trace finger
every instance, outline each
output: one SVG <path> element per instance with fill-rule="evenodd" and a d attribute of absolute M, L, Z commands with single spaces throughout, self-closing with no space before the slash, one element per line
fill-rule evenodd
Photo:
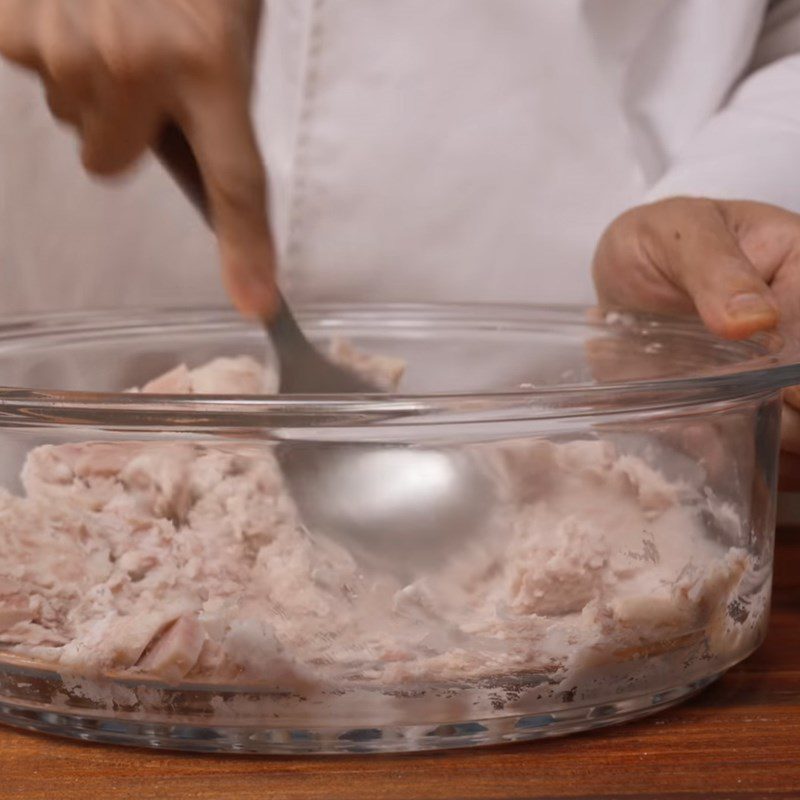
<path fill-rule="evenodd" d="M 24 67 L 32 69 L 39 69 L 40 61 L 36 45 L 36 25 L 42 0 L 0 0 L 0 55 Z"/>
<path fill-rule="evenodd" d="M 645 233 L 649 230 L 643 220 L 658 212 L 655 205 L 633 209 L 621 215 L 609 226 L 600 239 L 593 260 L 593 276 L 601 310 L 606 311 L 611 309 L 632 310 L 675 315 L 690 314 L 695 311 L 694 304 L 686 291 L 667 275 L 651 256 L 645 245 Z"/>
<path fill-rule="evenodd" d="M 114 84 L 97 93 L 97 100 L 83 110 L 81 117 L 82 149 L 81 154 L 83 164 L 88 171 L 100 175 L 116 174 L 128 168 L 138 160 L 154 140 L 160 127 L 162 115 L 156 101 L 157 92 L 144 86 Z"/>
<path fill-rule="evenodd" d="M 45 86 L 47 102 L 52 114 L 59 120 L 72 124 L 80 131 L 83 112 L 95 99 L 93 76 L 99 65 L 96 53 L 82 31 L 75 17 L 75 8 L 71 2 L 43 6 L 44 13 L 40 17 L 38 28 L 41 64 L 38 70 Z"/>
<path fill-rule="evenodd" d="M 205 181 L 221 255 L 226 286 L 235 304 L 244 314 L 262 317 L 272 316 L 277 307 L 274 249 L 267 216 L 266 175 L 252 123 L 246 93 L 239 84 L 232 86 L 217 86 L 213 91 L 195 95 L 194 105 L 187 107 L 182 125 L 191 143 Z"/>
<path fill-rule="evenodd" d="M 800 215 L 779 207 L 751 201 L 732 201 L 721 204 L 729 227 L 735 232 L 742 249 L 771 287 L 774 295 L 779 302 L 784 331 L 787 323 L 796 324 L 800 317 Z"/>
<path fill-rule="evenodd" d="M 678 202 L 666 204 L 661 215 L 653 215 L 652 228 L 644 234 L 652 257 L 667 277 L 687 292 L 701 318 L 711 331 L 728 338 L 743 338 L 756 332 L 774 327 L 778 321 L 778 306 L 768 285 L 742 251 L 728 227 L 718 205 L 711 201 Z"/>
<path fill-rule="evenodd" d="M 43 78 L 45 89 L 46 102 L 51 113 L 57 120 L 74 126 L 79 128 L 81 114 L 80 107 L 80 103 L 73 97 L 58 88 L 53 81 L 45 75 Z"/>

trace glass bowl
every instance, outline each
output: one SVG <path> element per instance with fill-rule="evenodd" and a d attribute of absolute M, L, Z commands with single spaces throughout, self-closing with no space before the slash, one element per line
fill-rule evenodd
<path fill-rule="evenodd" d="M 263 332 L 227 312 L 207 310 L 75 315 L 10 320 L 0 331 L 0 505 L 0 722 L 95 741 L 210 752 L 307 753 L 406 751 L 498 743 L 582 731 L 655 712 L 700 690 L 758 647 L 767 626 L 772 564 L 781 388 L 800 382 L 795 346 L 776 333 L 733 344 L 713 337 L 694 323 L 614 314 L 602 319 L 588 309 L 474 305 L 303 308 L 300 318 L 310 336 L 355 367 L 396 377 L 401 359 L 407 367 L 399 389 L 371 396 L 290 397 L 270 395 L 275 378 Z M 371 565 L 305 526 L 283 484 L 275 452 L 311 443 L 370 443 L 466 457 L 493 485 L 480 533 L 448 544 L 436 565 L 402 580 Z M 187 365 L 141 391 L 127 391 L 180 364 Z"/>

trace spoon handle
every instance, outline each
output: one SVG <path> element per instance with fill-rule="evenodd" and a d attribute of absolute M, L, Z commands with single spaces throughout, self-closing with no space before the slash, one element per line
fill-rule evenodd
<path fill-rule="evenodd" d="M 207 193 L 200 169 L 190 145 L 181 129 L 173 123 L 169 123 L 162 130 L 154 149 L 156 155 L 209 226 L 213 228 L 213 221 Z M 276 342 L 280 345 L 277 349 L 282 360 L 293 353 L 304 353 L 311 347 L 279 289 L 277 289 L 279 304 L 278 310 L 271 320 L 263 319 L 263 324 Z"/>
<path fill-rule="evenodd" d="M 163 128 L 154 148 L 155 153 L 187 197 L 200 213 L 209 227 L 213 227 L 208 197 L 200 169 L 190 145 L 182 131 L 177 125 L 170 123 Z"/>

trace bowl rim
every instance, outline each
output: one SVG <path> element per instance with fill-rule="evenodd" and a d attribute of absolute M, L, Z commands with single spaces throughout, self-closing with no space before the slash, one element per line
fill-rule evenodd
<path fill-rule="evenodd" d="M 424 324 L 485 326 L 490 329 L 522 324 L 579 327 L 601 331 L 678 335 L 741 354 L 742 358 L 693 375 L 595 383 L 585 382 L 493 392 L 449 392 L 418 394 L 316 395 L 191 395 L 34 389 L 0 385 L 0 420 L 44 424 L 60 423 L 146 426 L 229 425 L 233 427 L 349 425 L 413 417 L 415 422 L 440 421 L 447 416 L 493 419 L 547 419 L 667 410 L 769 394 L 800 382 L 800 344 L 783 329 L 735 342 L 712 335 L 697 320 L 624 312 L 600 313 L 595 307 L 571 304 L 475 303 L 318 303 L 298 305 L 295 311 L 299 321 L 314 331 L 335 333 L 340 328 L 357 323 L 382 329 Z M 242 320 L 234 310 L 213 306 L 185 308 L 164 307 L 16 315 L 0 322 L 0 352 L 12 346 L 22 351 L 44 337 L 135 334 L 156 327 L 242 328 L 256 324 Z"/>

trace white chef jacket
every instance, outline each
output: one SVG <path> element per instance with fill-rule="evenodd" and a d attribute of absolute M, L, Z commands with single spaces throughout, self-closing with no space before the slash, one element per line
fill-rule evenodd
<path fill-rule="evenodd" d="M 461 300 L 591 302 L 590 261 L 599 234 L 620 211 L 649 199 L 677 194 L 759 199 L 800 210 L 800 0 L 268 0 L 263 30 L 255 113 L 270 174 L 272 217 L 279 248 L 282 282 L 293 300 Z M 36 81 L 5 65 L 0 74 L 0 312 L 224 302 L 213 241 L 179 193 L 152 160 L 123 181 L 100 182 L 83 175 L 71 137 L 50 121 Z"/>

